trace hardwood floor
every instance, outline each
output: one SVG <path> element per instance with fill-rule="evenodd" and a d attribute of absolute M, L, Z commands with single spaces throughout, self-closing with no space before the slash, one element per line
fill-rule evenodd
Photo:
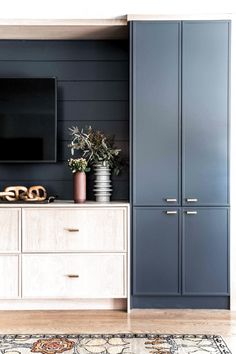
<path fill-rule="evenodd" d="M 9 333 L 105 333 L 128 332 L 148 332 L 176 334 L 220 334 L 225 340 L 232 352 L 236 354 L 236 311 L 212 310 L 132 310 L 130 314 L 120 311 L 0 311 L 0 333 L 4 334 Z"/>

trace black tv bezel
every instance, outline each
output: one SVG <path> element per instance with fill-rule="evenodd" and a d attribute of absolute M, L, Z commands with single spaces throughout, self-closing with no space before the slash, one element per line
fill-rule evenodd
<path fill-rule="evenodd" d="M 49 163 L 56 163 L 57 161 L 57 139 L 58 135 L 57 114 L 57 77 L 53 76 L 47 77 L 19 77 L 8 76 L 6 77 L 2 76 L 4 77 L 0 77 L 0 81 L 2 79 L 10 79 L 14 80 L 21 79 L 29 80 L 42 79 L 53 79 L 54 81 L 55 96 L 54 109 L 55 107 L 54 113 L 55 111 L 54 118 L 54 125 L 55 129 L 54 132 L 55 136 L 54 153 L 55 158 L 51 160 L 0 160 L 0 164 L 9 164 L 13 163 L 16 164 L 21 163 L 28 164 L 32 163 L 36 164 Z"/>

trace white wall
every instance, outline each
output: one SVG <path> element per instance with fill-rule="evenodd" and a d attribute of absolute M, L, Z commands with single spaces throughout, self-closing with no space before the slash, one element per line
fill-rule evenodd
<path fill-rule="evenodd" d="M 114 0 L 41 0 L 0 0 L 0 18 L 29 18 L 33 19 L 64 18 L 105 18 L 116 17 L 128 14 L 163 14 L 210 13 L 231 13 L 236 10 L 236 0 Z"/>

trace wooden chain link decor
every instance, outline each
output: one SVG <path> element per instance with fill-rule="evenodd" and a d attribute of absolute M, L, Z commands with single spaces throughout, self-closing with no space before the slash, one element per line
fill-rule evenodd
<path fill-rule="evenodd" d="M 5 188 L 3 192 L 0 192 L 0 199 L 12 202 L 15 201 L 27 201 L 25 202 L 32 201 L 43 201 L 47 198 L 47 194 L 46 189 L 42 186 L 33 186 L 29 188 L 28 188 L 24 186 L 10 186 Z"/>

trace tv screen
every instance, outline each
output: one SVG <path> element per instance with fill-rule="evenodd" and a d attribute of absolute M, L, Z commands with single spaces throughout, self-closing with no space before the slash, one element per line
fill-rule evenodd
<path fill-rule="evenodd" d="M 0 162 L 56 162 L 57 123 L 56 114 L 57 91 L 55 78 L 0 78 Z"/>

